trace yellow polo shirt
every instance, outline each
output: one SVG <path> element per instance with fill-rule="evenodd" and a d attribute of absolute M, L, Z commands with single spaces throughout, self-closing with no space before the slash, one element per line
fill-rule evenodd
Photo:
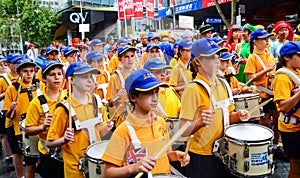
<path fill-rule="evenodd" d="M 171 86 L 175 86 L 176 87 L 185 85 L 182 75 L 178 66 L 176 65 L 172 68 L 170 77 L 169 82 L 169 83 Z M 179 64 L 182 69 L 185 76 L 188 82 L 190 82 L 192 79 L 192 74 L 191 72 L 182 61 L 183 60 L 179 59 L 177 64 Z M 182 92 L 179 93 L 182 94 Z"/>
<path fill-rule="evenodd" d="M 277 74 L 275 77 L 273 86 L 274 96 L 274 102 L 276 103 L 277 109 L 280 113 L 280 108 L 278 104 L 279 101 L 281 100 L 285 100 L 291 97 L 291 91 L 297 86 L 289 76 L 285 74 Z M 294 125 L 296 124 L 288 124 L 284 123 L 279 117 L 278 122 L 278 128 L 280 131 L 287 132 L 295 132 L 300 130 L 300 124 Z M 287 69 L 293 72 L 294 73 L 299 77 L 300 77 L 300 70 L 295 70 L 297 71 L 284 67 Z M 298 109 L 293 115 L 293 117 L 295 117 L 300 118 L 300 109 Z"/>
<path fill-rule="evenodd" d="M 161 87 L 160 87 L 158 95 L 158 99 L 160 104 L 167 114 L 168 117 L 177 118 L 179 117 L 179 115 L 181 107 L 181 103 L 179 98 L 175 92 L 175 89 L 171 86 L 167 88 Z M 163 115 L 162 117 L 164 117 Z"/>
<path fill-rule="evenodd" d="M 126 119 L 132 126 L 138 138 L 141 143 L 141 147 L 147 148 L 147 153 L 149 157 L 160 151 L 169 140 L 168 127 L 166 123 L 163 118 L 157 117 L 152 111 L 151 118 L 138 118 L 130 111 Z M 118 166 L 126 166 L 127 159 L 128 157 L 128 153 L 133 150 L 133 146 L 131 142 L 132 138 L 126 124 L 122 123 L 114 132 L 110 140 L 102 158 L 103 161 L 111 163 Z M 170 166 L 167 154 L 167 151 L 156 160 L 156 164 L 150 173 L 155 174 L 170 174 Z"/>
<path fill-rule="evenodd" d="M 180 114 L 180 118 L 192 121 L 200 119 L 203 110 L 211 110 L 213 107 L 209 96 L 206 89 L 202 85 L 195 83 L 190 83 L 185 89 L 181 99 L 182 105 Z M 194 133 L 194 138 L 192 141 L 191 146 L 189 150 L 194 153 L 204 155 L 212 155 L 213 144 L 215 140 L 223 136 L 223 117 L 221 109 L 216 109 L 213 115 L 212 121 L 211 125 L 206 127 L 202 127 Z M 228 99 L 228 93 L 225 85 L 221 83 L 217 78 L 216 81 L 216 86 L 213 90 L 213 94 L 217 102 L 223 100 Z M 198 73 L 195 79 L 202 80 L 210 86 L 212 84 L 208 80 Z M 232 112 L 234 109 L 234 105 L 230 105 L 228 108 L 229 112 Z"/>

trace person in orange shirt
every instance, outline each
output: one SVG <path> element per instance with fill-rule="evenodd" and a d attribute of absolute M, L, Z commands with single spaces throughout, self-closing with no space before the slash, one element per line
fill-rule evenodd
<path fill-rule="evenodd" d="M 250 79 L 255 78 L 253 81 L 254 85 L 264 88 L 270 91 L 271 87 L 272 87 L 271 82 L 272 77 L 275 72 L 276 66 L 275 61 L 273 55 L 266 50 L 268 46 L 269 42 L 269 37 L 273 35 L 269 33 L 262 29 L 257 29 L 251 33 L 250 38 L 250 55 L 247 61 L 244 72 Z M 273 144 L 274 148 L 276 151 L 275 157 L 279 156 L 278 158 L 283 156 L 282 152 L 278 148 L 279 139 L 280 135 L 278 128 L 278 118 L 279 114 L 273 101 L 271 101 L 263 107 L 263 112 L 265 113 L 265 117 L 261 117 L 260 124 L 271 128 L 269 120 L 272 116 L 273 120 L 273 124 L 272 129 L 274 133 L 274 137 Z M 273 97 L 273 96 L 269 95 L 273 92 L 268 94 L 261 91 L 260 97 L 261 96 L 263 102 Z"/>
<path fill-rule="evenodd" d="M 300 116 L 300 91 L 299 93 L 300 85 L 300 42 L 288 42 L 283 45 L 279 52 L 280 56 L 278 66 L 279 70 L 278 70 L 275 78 L 273 87 L 274 93 L 274 100 L 280 113 L 278 125 L 281 135 L 283 146 L 284 151 L 288 157 L 290 162 L 290 169 L 288 177 L 291 178 L 300 177 L 300 144 L 299 140 L 300 136 L 300 126 L 299 122 Z M 288 72 L 292 74 L 284 73 L 279 73 L 280 70 L 284 70 Z"/>
<path fill-rule="evenodd" d="M 114 54 L 110 60 L 109 65 L 109 67 L 108 68 L 110 73 L 113 74 L 115 70 L 120 69 L 122 66 L 121 67 L 120 62 L 117 54 L 115 54 L 115 56 Z M 122 46 L 128 45 L 129 41 L 128 40 L 124 38 L 121 38 L 117 40 L 116 47 L 117 49 Z"/>

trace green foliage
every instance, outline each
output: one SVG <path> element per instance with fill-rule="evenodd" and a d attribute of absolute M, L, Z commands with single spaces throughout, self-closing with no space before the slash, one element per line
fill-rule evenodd
<path fill-rule="evenodd" d="M 4 12 L 0 14 L 0 32 L 1 34 L 0 38 L 2 42 L 5 40 L 11 40 L 11 27 L 14 27 L 14 34 L 19 34 L 18 25 L 19 24 L 23 40 L 23 42 L 26 41 L 32 42 L 38 46 L 45 46 L 51 43 L 53 39 L 54 35 L 55 29 L 59 23 L 58 21 L 61 15 L 54 11 L 49 7 L 40 6 L 37 0 L 0 0 L 0 12 Z M 17 12 L 17 7 L 19 7 L 19 16 L 17 15 L 18 11 Z"/>

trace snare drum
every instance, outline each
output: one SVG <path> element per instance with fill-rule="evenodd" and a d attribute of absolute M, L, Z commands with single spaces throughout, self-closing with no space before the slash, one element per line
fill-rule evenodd
<path fill-rule="evenodd" d="M 176 175 L 168 174 L 155 174 L 157 175 L 153 175 L 153 177 L 158 178 L 184 178 L 184 177 Z"/>
<path fill-rule="evenodd" d="M 38 150 L 38 140 L 39 142 L 37 135 L 34 135 L 30 136 L 26 134 L 25 133 L 25 119 L 20 122 L 20 126 L 22 131 L 22 141 L 23 139 L 22 148 L 23 152 L 25 156 L 38 158 L 40 155 L 39 151 Z"/>
<path fill-rule="evenodd" d="M 258 176 L 271 175 L 273 168 L 273 163 L 272 144 L 274 135 L 272 130 L 266 127 L 260 125 L 252 124 L 247 124 L 235 124 L 228 127 L 225 131 L 225 146 L 227 150 L 227 154 L 225 157 L 224 163 L 231 173 L 238 176 Z"/>
<path fill-rule="evenodd" d="M 244 93 L 246 94 L 242 94 L 233 96 L 233 98 L 235 102 L 235 110 L 238 111 L 244 109 L 242 110 L 247 110 L 251 109 L 256 106 L 259 105 L 260 99 L 260 94 L 258 93 L 254 94 L 248 93 Z M 252 113 L 251 113 L 250 117 L 253 118 L 260 117 L 264 114 L 263 113 L 261 109 L 259 109 Z"/>
<path fill-rule="evenodd" d="M 175 133 L 179 130 L 179 119 L 177 118 L 167 118 L 166 122 L 168 126 L 168 129 L 171 139 Z M 173 143 L 178 146 L 180 145 L 183 145 L 186 140 L 186 137 L 180 137 Z"/>
<path fill-rule="evenodd" d="M 108 144 L 108 140 L 103 140 L 105 141 L 98 142 L 91 145 L 86 149 L 86 154 L 88 161 L 88 166 L 89 178 L 101 177 L 102 172 L 103 174 L 104 169 L 104 165 L 101 159 Z"/>

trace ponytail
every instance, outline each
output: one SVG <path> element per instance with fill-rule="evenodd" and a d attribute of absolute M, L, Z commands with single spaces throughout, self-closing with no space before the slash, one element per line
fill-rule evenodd
<path fill-rule="evenodd" d="M 250 54 L 252 54 L 254 49 L 254 45 L 253 40 L 250 40 Z"/>
<path fill-rule="evenodd" d="M 190 65 L 190 70 L 192 73 L 192 78 L 195 79 L 197 75 L 198 71 L 196 62 L 194 61 L 198 59 L 195 58 L 191 60 Z"/>
<path fill-rule="evenodd" d="M 285 61 L 284 56 L 282 56 L 278 58 L 278 61 L 276 69 L 277 70 L 281 68 L 286 66 L 286 59 Z M 286 57 L 291 58 L 292 58 L 293 54 L 291 55 L 285 55 Z"/>

